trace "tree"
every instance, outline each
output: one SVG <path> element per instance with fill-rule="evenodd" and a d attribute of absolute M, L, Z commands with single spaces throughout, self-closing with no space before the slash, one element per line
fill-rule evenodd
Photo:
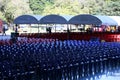
<path fill-rule="evenodd" d="M 34 14 L 42 14 L 44 10 L 46 7 L 46 6 L 53 5 L 54 4 L 54 0 L 29 0 L 29 5 L 32 10 Z"/>
<path fill-rule="evenodd" d="M 0 0 L 0 12 L 2 16 L 2 20 L 3 18 L 5 21 L 5 16 L 4 15 L 7 3 L 6 4 L 6 0 Z"/>
<path fill-rule="evenodd" d="M 34 13 L 35 14 L 44 14 L 42 15 L 51 14 L 69 14 L 73 15 L 77 14 L 88 13 L 87 8 L 86 10 L 86 6 L 85 8 L 82 2 L 84 2 L 84 0 L 30 0 L 29 4 L 30 2 L 30 7 Z"/>
<path fill-rule="evenodd" d="M 31 11 L 27 2 L 24 1 L 26 0 L 0 0 L 0 15 L 1 13 L 3 17 L 1 17 L 9 23 L 13 22 L 14 18 L 15 18 L 23 14 L 27 14 L 28 12 L 28 14 L 33 12 Z M 24 5 L 24 6 L 23 7 L 23 5 Z"/>
<path fill-rule="evenodd" d="M 113 1 L 110 1 L 106 3 L 103 4 L 105 5 L 98 9 L 95 8 L 95 10 L 93 14 L 98 14 L 104 15 L 108 15 L 112 16 L 110 15 L 119 16 L 120 14 L 120 4 L 119 6 L 120 1 L 119 0 L 117 1 L 111 0 Z"/>

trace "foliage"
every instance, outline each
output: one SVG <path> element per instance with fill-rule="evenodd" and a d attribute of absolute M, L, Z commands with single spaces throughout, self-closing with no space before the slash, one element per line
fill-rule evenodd
<path fill-rule="evenodd" d="M 42 14 L 43 10 L 48 6 L 54 5 L 53 4 L 54 1 L 52 0 L 29 0 L 29 3 L 30 7 L 34 13 L 35 14 Z"/>
<path fill-rule="evenodd" d="M 120 4 L 119 6 L 120 1 L 119 0 L 117 1 L 112 0 L 114 1 L 110 1 L 107 3 L 103 5 L 105 6 L 102 6 L 102 7 L 98 9 L 96 7 L 94 14 L 108 15 L 113 16 L 111 15 L 118 16 L 120 15 Z"/>
<path fill-rule="evenodd" d="M 104 15 L 112 15 L 116 16 L 120 15 L 120 4 L 119 6 L 120 0 L 0 0 L 0 18 L 2 18 L 2 19 L 7 21 L 8 22 L 12 22 L 14 18 L 16 18 L 18 16 L 25 14 L 42 14 L 40 15 L 55 14 L 70 15 L 87 14 Z"/>
<path fill-rule="evenodd" d="M 119 5 L 120 1 L 118 0 L 57 0 L 53 1 L 53 0 L 50 2 L 50 0 L 40 0 L 42 1 L 38 0 L 29 0 L 32 1 L 30 6 L 33 6 L 30 8 L 34 8 L 32 9 L 34 13 L 39 14 L 45 14 L 43 15 L 50 14 L 68 14 L 72 15 L 81 14 L 94 14 L 99 15 L 97 14 L 106 15 L 119 15 L 119 9 L 120 11 L 119 7 L 120 9 Z M 38 2 L 37 1 L 41 2 L 39 4 L 41 5 L 37 5 Z"/>
<path fill-rule="evenodd" d="M 54 2 L 56 3 L 55 4 L 51 6 L 46 7 L 43 12 L 45 14 L 72 14 L 70 15 L 76 14 L 80 14 L 80 10 L 78 9 L 80 9 L 80 5 L 78 1 L 77 3 L 77 0 L 74 0 L 74 1 L 74 5 L 73 2 L 72 2 L 69 0 L 63 1 L 65 0 L 58 0 Z"/>
<path fill-rule="evenodd" d="M 9 23 L 12 23 L 15 17 L 16 17 L 23 14 L 32 13 L 32 11 L 30 9 L 28 4 L 26 3 L 28 2 L 26 2 L 22 0 L 23 1 L 19 0 L 0 0 L 0 14 L 4 17 L 0 17 L 1 19 L 5 20 Z M 24 6 L 23 7 L 23 5 L 24 5 Z"/>

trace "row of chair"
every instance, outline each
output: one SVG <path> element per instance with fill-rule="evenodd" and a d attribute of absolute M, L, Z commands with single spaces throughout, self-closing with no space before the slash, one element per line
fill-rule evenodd
<path fill-rule="evenodd" d="M 46 42 L 51 42 L 59 39 L 51 39 L 43 38 L 45 39 L 41 38 L 30 38 L 22 37 L 18 37 L 15 43 L 20 44 L 24 43 L 28 43 L 41 42 L 45 41 Z M 10 45 L 14 44 L 14 41 L 12 39 L 8 38 L 9 39 L 0 39 L 0 45 Z"/>
<path fill-rule="evenodd" d="M 0 74 L 1 78 L 14 77 L 21 75 L 25 76 L 26 75 L 35 74 L 33 73 L 37 70 L 44 71 L 57 70 L 65 68 L 67 68 L 80 65 L 81 64 L 85 64 L 98 62 L 105 61 L 109 59 L 113 59 L 118 58 L 120 57 L 120 45 L 119 43 L 111 42 L 112 43 L 106 42 L 91 41 L 87 41 L 81 40 L 83 41 L 75 40 L 67 40 L 63 41 L 55 40 L 42 40 L 44 41 L 38 40 L 33 38 L 33 42 L 31 38 L 30 41 L 26 41 L 29 39 L 23 38 L 23 42 L 22 40 L 18 40 L 16 43 L 9 45 L 8 44 L 0 45 L 0 63 L 1 67 L 0 70 Z"/>

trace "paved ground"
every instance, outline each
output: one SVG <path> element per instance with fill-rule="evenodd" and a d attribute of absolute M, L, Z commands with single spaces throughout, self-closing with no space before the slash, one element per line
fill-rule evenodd
<path fill-rule="evenodd" d="M 4 34 L 0 33 L 0 40 L 3 39 L 10 39 L 11 37 L 11 32 L 14 32 L 12 30 L 8 30 L 7 32 L 6 30 L 6 35 L 2 35 Z"/>

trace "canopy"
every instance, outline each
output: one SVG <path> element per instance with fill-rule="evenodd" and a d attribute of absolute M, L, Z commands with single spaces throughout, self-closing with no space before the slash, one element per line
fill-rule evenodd
<path fill-rule="evenodd" d="M 113 19 L 117 24 L 117 26 L 120 26 L 120 17 L 118 16 L 107 16 Z"/>
<path fill-rule="evenodd" d="M 18 17 L 15 19 L 14 18 L 14 22 L 13 20 L 14 24 L 83 24 L 92 25 L 90 24 L 97 25 L 111 25 L 120 26 L 120 17 L 118 16 L 106 16 L 98 15 L 82 14 L 74 16 L 70 15 L 60 15 L 52 14 L 50 15 L 43 16 L 39 15 L 22 15 Z"/>
<path fill-rule="evenodd" d="M 32 15 L 22 15 L 14 19 L 13 23 L 18 24 L 38 24 L 38 20 L 36 19 L 37 18 Z"/>
<path fill-rule="evenodd" d="M 118 25 L 116 21 L 113 19 L 107 16 L 96 15 L 94 15 L 102 21 L 102 25 Z"/>
<path fill-rule="evenodd" d="M 39 15 L 30 15 L 34 17 L 35 17 L 38 21 L 39 22 L 43 16 Z"/>
<path fill-rule="evenodd" d="M 67 21 L 64 17 L 57 15 L 53 14 L 51 15 L 47 15 L 41 18 L 41 20 L 39 22 L 42 24 L 66 24 L 67 22 Z"/>
<path fill-rule="evenodd" d="M 0 18 L 0 27 L 2 27 L 3 23 L 3 22 Z"/>
<path fill-rule="evenodd" d="M 67 22 L 74 16 L 72 15 L 60 15 L 67 20 Z"/>
<path fill-rule="evenodd" d="M 87 14 L 80 14 L 82 15 L 78 15 L 71 18 L 68 22 L 70 24 L 86 24 L 91 25 L 92 24 L 97 25 L 101 25 L 102 23 L 100 19 L 95 16 Z"/>

